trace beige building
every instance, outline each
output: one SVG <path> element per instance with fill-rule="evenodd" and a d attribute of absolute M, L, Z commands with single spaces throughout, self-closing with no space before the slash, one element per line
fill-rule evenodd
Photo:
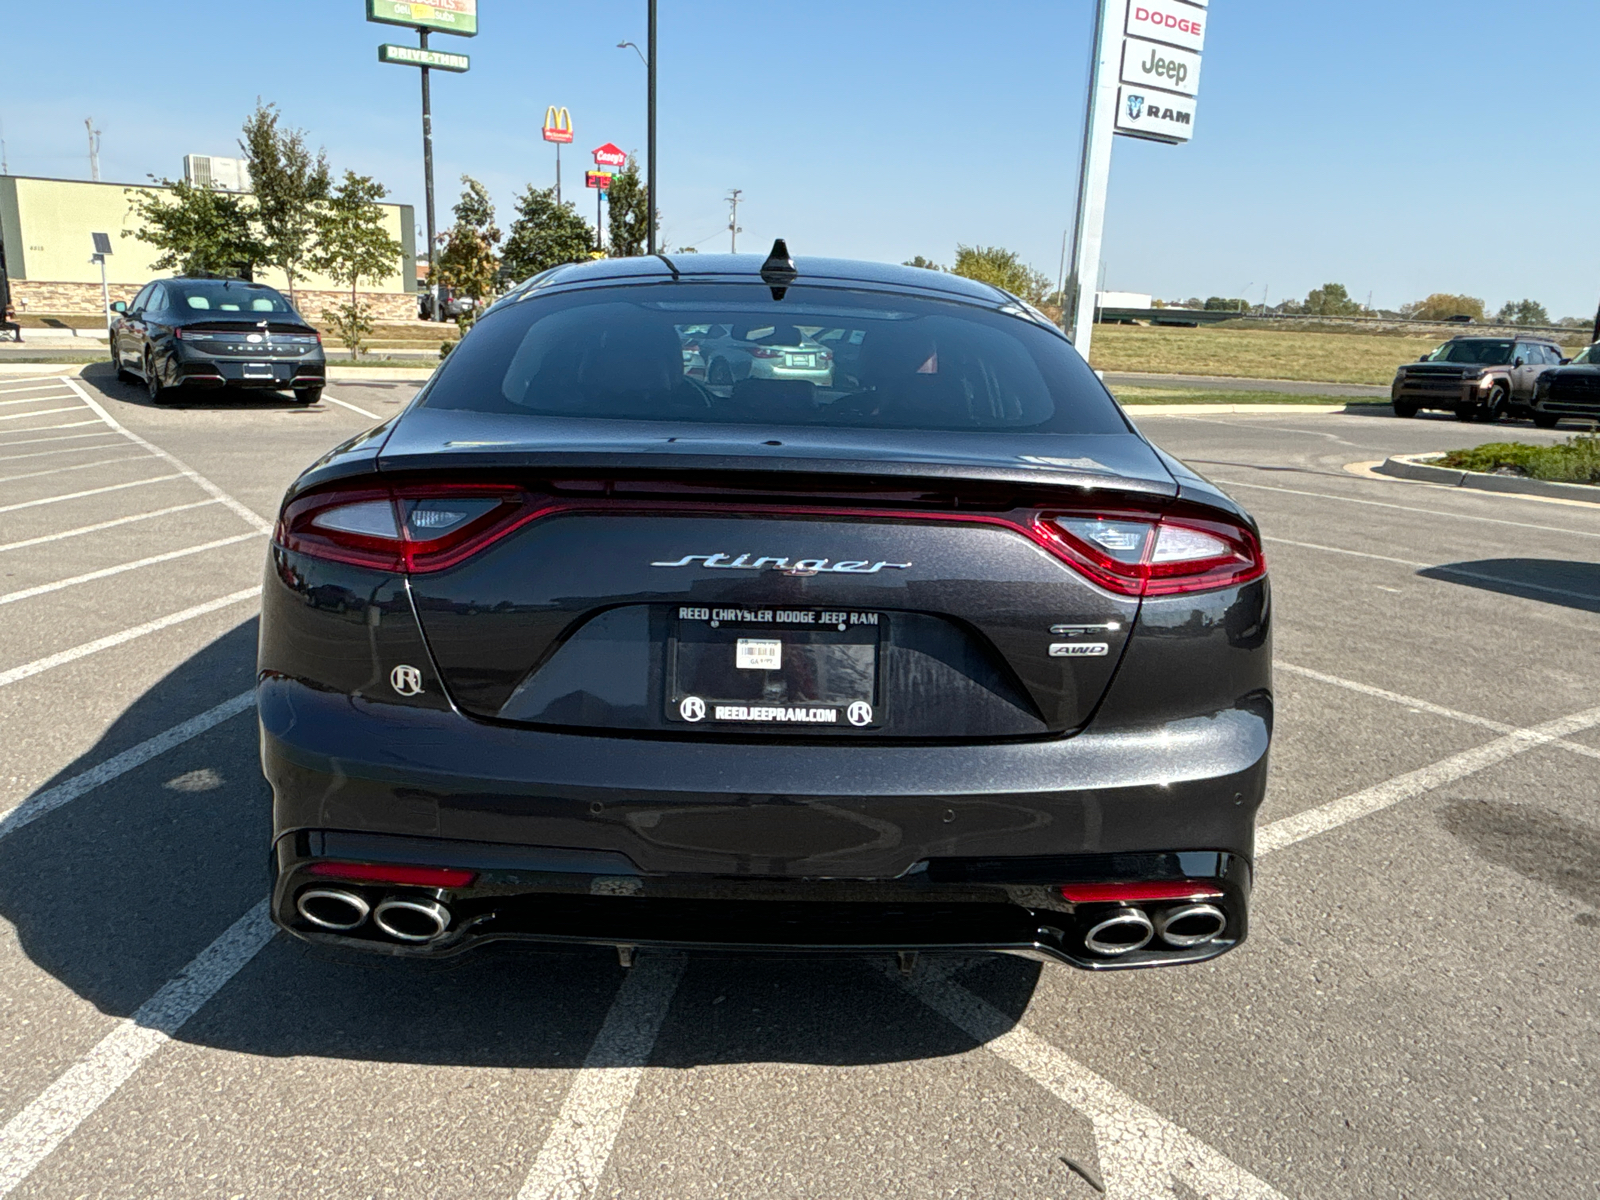
<path fill-rule="evenodd" d="M 12 301 L 18 312 L 58 314 L 102 312 L 100 267 L 91 261 L 93 232 L 108 233 L 113 252 L 106 264 L 112 300 L 130 300 L 148 280 L 173 274 L 152 266 L 160 251 L 126 232 L 137 227 L 138 219 L 131 209 L 129 192 L 164 190 L 147 186 L 0 175 L 0 249 L 10 281 Z M 361 294 L 381 320 L 416 319 L 414 215 L 411 205 L 381 204 L 387 230 L 403 249 L 390 274 L 376 283 L 365 281 Z M 296 281 L 296 302 L 302 313 L 315 321 L 325 308 L 349 298 L 328 278 L 310 272 Z M 287 292 L 287 279 L 276 268 L 259 268 L 254 279 Z"/>

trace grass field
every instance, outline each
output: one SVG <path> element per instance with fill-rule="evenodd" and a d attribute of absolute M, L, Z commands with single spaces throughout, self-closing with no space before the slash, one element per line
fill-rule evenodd
<path fill-rule="evenodd" d="M 1108 372 L 1178 374 L 1383 385 L 1391 383 L 1396 367 L 1434 349 L 1444 339 L 1437 336 L 1418 336 L 1261 330 L 1218 327 L 1185 328 L 1102 325 L 1095 327 L 1090 357 L 1093 367 Z M 1580 330 L 1571 349 L 1588 343 Z"/>

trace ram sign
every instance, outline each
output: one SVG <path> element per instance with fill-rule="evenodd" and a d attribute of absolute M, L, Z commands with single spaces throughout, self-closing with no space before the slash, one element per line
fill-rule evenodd
<path fill-rule="evenodd" d="M 1119 134 L 1167 142 L 1187 142 L 1192 136 L 1195 114 L 1195 102 L 1191 99 L 1160 91 L 1126 86 L 1120 89 L 1115 128 Z"/>

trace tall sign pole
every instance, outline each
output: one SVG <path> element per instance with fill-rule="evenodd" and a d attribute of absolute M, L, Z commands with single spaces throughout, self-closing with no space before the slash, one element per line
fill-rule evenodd
<path fill-rule="evenodd" d="M 426 252 L 429 284 L 433 297 L 433 316 L 442 321 L 442 307 L 439 303 L 439 290 L 434 271 L 436 219 L 431 119 L 430 69 L 425 65 L 420 68 L 425 187 Z M 419 28 L 420 49 L 425 53 L 428 48 L 428 30 Z M 406 286 L 414 288 L 414 281 L 409 281 Z"/>
<path fill-rule="evenodd" d="M 1088 359 L 1095 319 L 1105 213 L 1114 136 L 1126 136 L 1172 144 L 1185 143 L 1192 135 L 1205 29 L 1208 19 L 1208 0 L 1097 0 L 1096 23 L 1091 58 L 1072 257 L 1064 322 L 1076 349 Z"/>
<path fill-rule="evenodd" d="M 653 255 L 657 253 L 657 61 L 658 54 L 657 31 L 657 0 L 648 0 L 647 107 L 647 253 Z"/>
<path fill-rule="evenodd" d="M 468 37 L 477 35 L 477 0 L 432 0 L 427 4 L 413 4 L 406 0 L 366 0 L 367 21 L 413 28 L 418 32 L 419 44 L 416 48 L 387 44 L 379 46 L 379 61 L 420 67 L 425 190 L 426 251 L 430 280 L 433 276 L 436 239 L 436 218 L 432 142 L 430 73 L 433 68 L 462 73 L 469 69 L 469 59 L 465 55 L 429 50 L 429 30 Z M 432 285 L 435 318 L 443 320 L 436 282 Z"/>

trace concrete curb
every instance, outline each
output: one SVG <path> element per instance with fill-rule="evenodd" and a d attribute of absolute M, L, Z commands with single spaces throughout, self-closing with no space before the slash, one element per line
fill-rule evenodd
<path fill-rule="evenodd" d="M 86 366 L 98 364 L 70 363 L 0 363 L 0 378 L 54 378 L 62 376 L 79 377 Z"/>
<path fill-rule="evenodd" d="M 1349 405 L 1285 404 L 1171 404 L 1128 402 L 1118 401 L 1130 416 L 1154 415 L 1236 414 L 1241 415 L 1298 413 L 1311 415 L 1340 414 L 1347 412 Z"/>
<path fill-rule="evenodd" d="M 1438 458 L 1437 454 L 1393 455 L 1371 469 L 1383 475 L 1484 491 L 1572 500 L 1593 504 L 1600 503 L 1600 487 L 1496 475 L 1436 466 L 1427 460 Z"/>

